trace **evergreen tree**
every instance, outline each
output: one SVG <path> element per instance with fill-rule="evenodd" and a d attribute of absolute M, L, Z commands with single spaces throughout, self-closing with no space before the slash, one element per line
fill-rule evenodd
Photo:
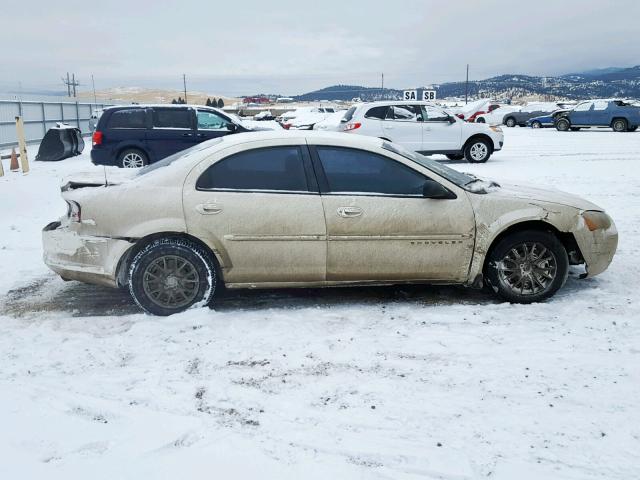
<path fill-rule="evenodd" d="M 224 101 L 221 99 L 223 98 L 219 98 L 217 102 L 217 107 L 219 108 L 223 108 L 224 106 Z"/>
<path fill-rule="evenodd" d="M 172 98 L 171 104 L 176 104 L 178 103 L 175 98 L 173 100 Z"/>
<path fill-rule="evenodd" d="M 206 104 L 205 105 L 209 107 L 211 106 L 211 101 L 208 97 L 206 100 Z"/>

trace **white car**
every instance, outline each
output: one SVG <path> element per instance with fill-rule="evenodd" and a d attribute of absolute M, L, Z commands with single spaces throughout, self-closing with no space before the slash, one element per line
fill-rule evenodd
<path fill-rule="evenodd" d="M 468 123 L 447 112 L 440 107 L 428 102 L 412 101 L 385 101 L 381 102 L 364 103 L 351 107 L 345 115 L 342 121 L 344 132 L 371 136 L 388 140 L 401 145 L 410 150 L 424 154 L 443 154 L 453 160 L 465 159 L 471 163 L 482 163 L 487 161 L 492 153 L 503 148 L 504 136 L 501 128 L 484 124 Z"/>
<path fill-rule="evenodd" d="M 284 129 L 289 129 L 293 126 L 296 129 L 304 129 L 302 130 L 312 129 L 314 124 L 326 118 L 330 114 L 335 113 L 335 109 L 332 107 L 300 107 L 294 110 L 286 112 L 279 117 L 278 119 Z"/>
<path fill-rule="evenodd" d="M 346 109 L 344 110 L 339 110 L 334 113 L 330 114 L 324 119 L 314 124 L 313 130 L 328 131 L 342 131 L 342 120 L 347 111 Z"/>
<path fill-rule="evenodd" d="M 487 113 L 478 114 L 475 118 L 475 123 L 486 123 L 492 125 L 499 125 L 503 124 L 503 120 L 507 114 L 520 111 L 522 107 L 515 105 L 495 104 L 491 104 Z"/>

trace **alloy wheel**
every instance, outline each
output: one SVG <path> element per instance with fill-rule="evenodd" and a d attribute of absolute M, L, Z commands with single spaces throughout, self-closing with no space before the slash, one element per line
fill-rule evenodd
<path fill-rule="evenodd" d="M 485 159 L 488 153 L 488 149 L 485 143 L 479 142 L 472 145 L 470 151 L 470 155 L 474 161 L 479 162 Z"/>
<path fill-rule="evenodd" d="M 497 265 L 498 279 L 506 288 L 519 295 L 536 295 L 549 289 L 557 274 L 558 267 L 556 258 L 552 251 L 546 248 L 543 244 L 536 242 L 524 242 L 513 247 L 507 252 Z"/>
<path fill-rule="evenodd" d="M 124 156 L 122 160 L 122 164 L 124 168 L 140 168 L 144 166 L 144 161 L 143 157 L 139 154 L 134 152 L 129 152 Z"/>
<path fill-rule="evenodd" d="M 151 301 L 164 308 L 179 308 L 189 304 L 193 301 L 198 292 L 200 280 L 196 267 L 189 261 L 183 257 L 172 255 L 166 255 L 157 258 L 147 266 L 143 273 L 143 287 L 144 291 Z"/>

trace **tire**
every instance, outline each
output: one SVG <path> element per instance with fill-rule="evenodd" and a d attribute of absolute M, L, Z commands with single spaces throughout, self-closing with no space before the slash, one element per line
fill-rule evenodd
<path fill-rule="evenodd" d="M 118 157 L 118 166 L 122 168 L 140 168 L 149 164 L 147 155 L 141 150 L 131 148 L 133 149 L 126 149 L 121 152 Z"/>
<path fill-rule="evenodd" d="M 446 157 L 450 160 L 461 160 L 465 158 L 464 155 L 465 154 L 446 154 Z"/>
<path fill-rule="evenodd" d="M 464 149 L 464 158 L 470 163 L 485 163 L 489 158 L 491 154 L 491 145 L 489 141 L 485 139 L 480 138 L 468 142 Z"/>
<path fill-rule="evenodd" d="M 478 117 L 480 118 L 477 118 L 475 122 L 478 123 L 484 123 L 486 122 L 484 118 L 482 117 Z"/>
<path fill-rule="evenodd" d="M 509 235 L 498 242 L 489 255 L 486 271 L 487 279 L 491 287 L 497 295 L 503 299 L 512 303 L 531 303 L 541 301 L 554 295 L 564 284 L 568 275 L 569 263 L 566 249 L 553 233 L 534 230 L 527 230 Z"/>
<path fill-rule="evenodd" d="M 512 117 L 508 117 L 505 121 L 505 125 L 508 127 L 512 128 L 516 126 L 516 120 Z"/>
<path fill-rule="evenodd" d="M 556 121 L 556 129 L 559 131 L 569 131 L 571 127 L 570 124 L 569 120 L 565 118 L 561 118 Z"/>
<path fill-rule="evenodd" d="M 628 131 L 628 124 L 626 119 L 614 119 L 611 126 L 615 132 L 624 132 Z"/>
<path fill-rule="evenodd" d="M 542 128 L 542 126 L 541 122 L 537 121 L 535 121 L 531 123 L 531 128 Z"/>
<path fill-rule="evenodd" d="M 213 258 L 200 247 L 187 239 L 177 238 L 163 238 L 152 241 L 136 254 L 129 268 L 128 277 L 129 290 L 136 303 L 149 314 L 166 316 L 181 312 L 197 304 L 205 306 L 210 303 L 217 288 L 217 273 Z"/>

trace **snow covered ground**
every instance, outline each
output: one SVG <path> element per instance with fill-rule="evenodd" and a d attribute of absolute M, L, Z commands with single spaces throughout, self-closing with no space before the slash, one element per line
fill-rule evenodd
<path fill-rule="evenodd" d="M 569 279 L 566 286 L 548 303 L 527 306 L 503 304 L 482 293 L 451 287 L 401 287 L 231 293 L 215 311 L 200 309 L 162 319 L 141 314 L 125 293 L 58 280 L 41 262 L 40 229 L 66 211 L 58 192 L 61 175 L 92 168 L 86 155 L 58 163 L 33 163 L 29 175 L 9 174 L 0 179 L 0 426 L 0 479 L 274 478 L 491 479 L 640 479 L 640 194 L 640 133 L 619 134 L 607 131 L 562 132 L 506 128 L 505 148 L 484 165 L 448 162 L 452 167 L 505 181 L 534 183 L 579 194 L 606 208 L 615 220 L 620 234 L 619 250 L 608 272 L 589 280 Z"/>

